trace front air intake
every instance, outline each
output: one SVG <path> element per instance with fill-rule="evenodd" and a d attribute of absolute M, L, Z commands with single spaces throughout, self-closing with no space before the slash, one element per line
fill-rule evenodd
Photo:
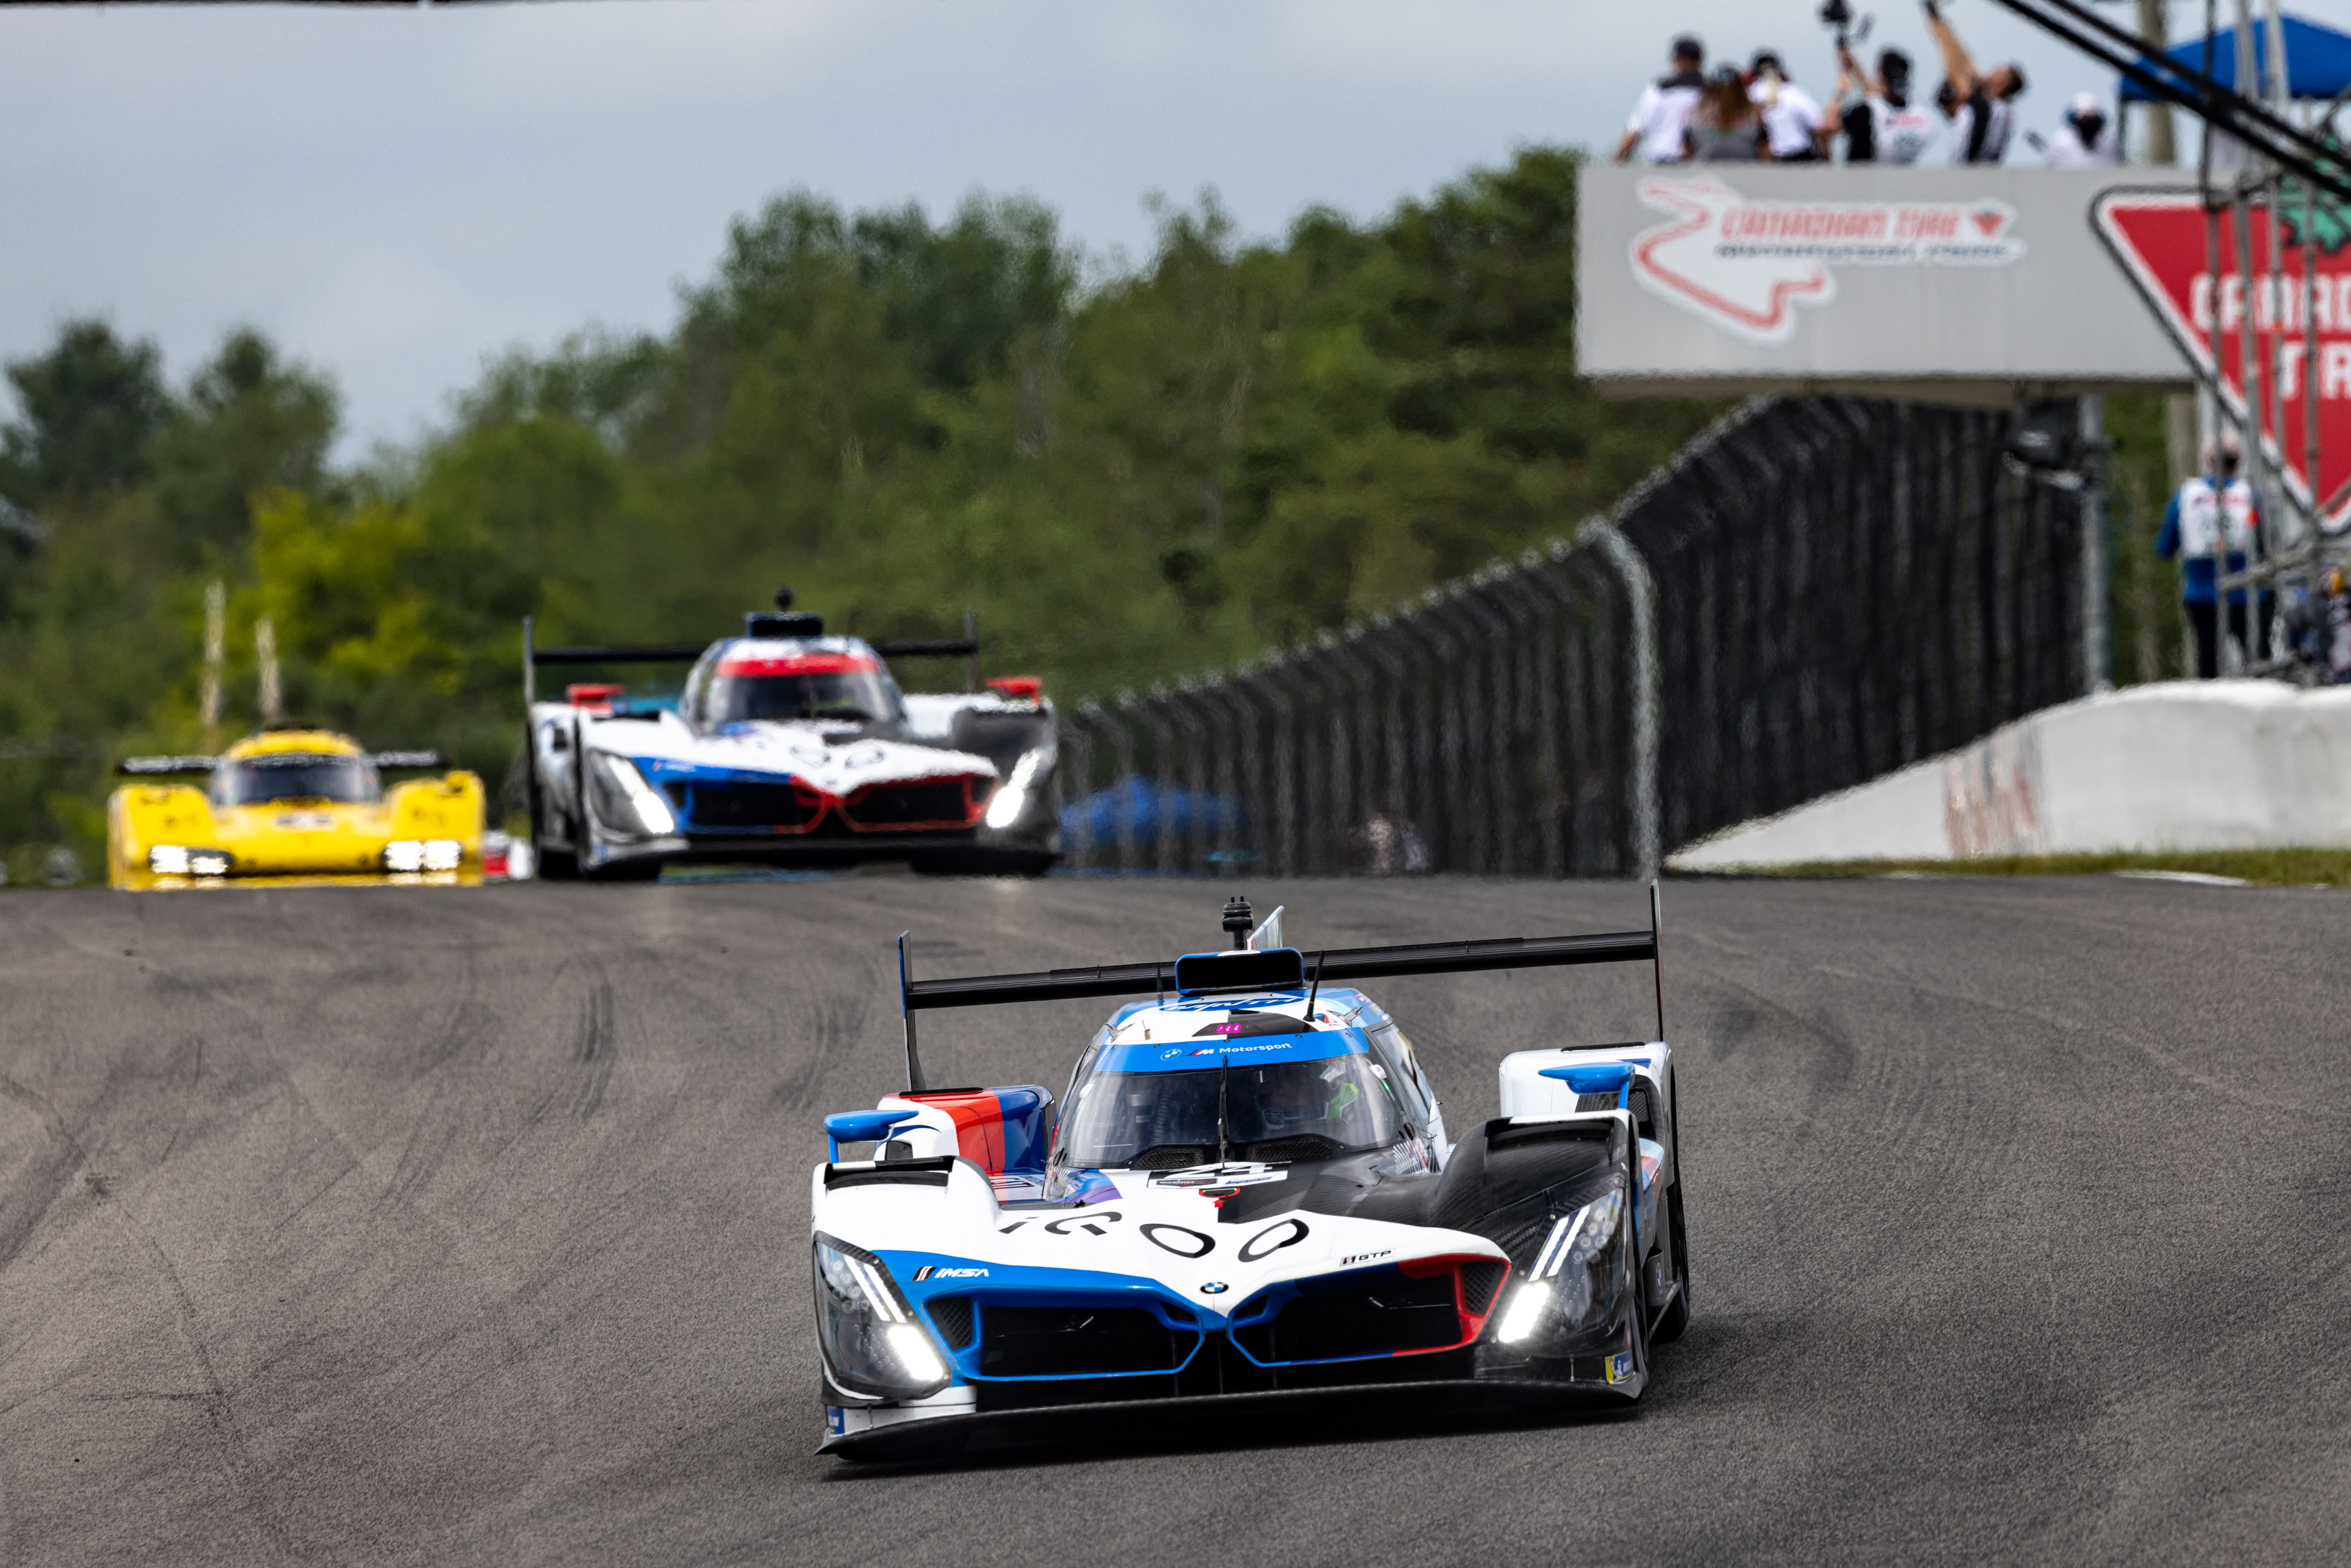
<path fill-rule="evenodd" d="M 1269 1366 L 1374 1357 L 1446 1349 L 1464 1343 L 1475 1331 L 1461 1311 L 1455 1265 L 1414 1277 L 1395 1265 L 1280 1286 L 1245 1304 L 1234 1317 L 1231 1340 L 1253 1362 Z"/>
<path fill-rule="evenodd" d="M 932 1300 L 925 1308 L 946 1347 L 952 1353 L 960 1353 L 971 1344 L 975 1333 L 975 1313 L 972 1300 L 963 1297 L 944 1297 Z"/>
<path fill-rule="evenodd" d="M 1151 1311 L 1132 1306 L 1028 1306 L 983 1302 L 979 1310 L 979 1375 L 985 1378 L 1018 1378 L 1165 1375 L 1181 1367 L 1199 1342 L 1198 1333 L 1173 1330 Z"/>
<path fill-rule="evenodd" d="M 841 807 L 842 816 L 860 831 L 969 827 L 976 814 L 974 780 L 965 778 L 869 785 L 851 796 Z"/>

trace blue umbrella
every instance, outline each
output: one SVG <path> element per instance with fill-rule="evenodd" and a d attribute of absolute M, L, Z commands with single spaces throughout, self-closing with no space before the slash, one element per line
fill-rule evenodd
<path fill-rule="evenodd" d="M 2283 17 L 2290 94 L 2296 99 L 2331 100 L 2351 82 L 2351 36 L 2292 15 Z M 2139 65 L 2152 73 L 2164 74 L 2162 62 L 2167 60 L 2192 72 L 2205 70 L 2206 40 L 2200 36 L 2169 47 L 2162 57 L 2141 57 Z M 2221 85 L 2235 89 L 2237 56 L 2234 27 L 2220 30 L 2213 38 L 2210 76 Z M 2253 30 L 2258 76 L 2266 78 L 2267 25 L 2256 23 Z M 2153 94 L 2125 78 L 2119 92 L 2124 101 L 2155 101 Z"/>
<path fill-rule="evenodd" d="M 1213 841 L 1227 825 L 1238 830 L 1244 817 L 1238 802 L 1227 797 L 1199 794 L 1173 784 L 1128 774 L 1107 787 L 1064 806 L 1061 821 L 1065 841 L 1086 833 L 1097 849 L 1114 844 L 1120 840 L 1122 820 L 1136 843 L 1153 843 L 1165 831 L 1187 840 L 1196 833 L 1203 841 Z"/>

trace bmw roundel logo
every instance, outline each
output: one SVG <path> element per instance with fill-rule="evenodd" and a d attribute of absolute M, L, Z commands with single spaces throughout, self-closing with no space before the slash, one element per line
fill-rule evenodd
<path fill-rule="evenodd" d="M 1202 1293 L 1213 1295 L 1226 1292 L 1229 1287 L 1225 1281 L 1210 1281 L 1200 1286 Z"/>

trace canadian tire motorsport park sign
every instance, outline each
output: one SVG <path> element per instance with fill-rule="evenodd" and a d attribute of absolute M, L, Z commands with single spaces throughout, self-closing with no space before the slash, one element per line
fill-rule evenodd
<path fill-rule="evenodd" d="M 2101 195 L 2094 208 L 2096 226 L 2183 352 L 2216 385 L 2236 418 L 2259 424 L 2266 455 L 2305 505 L 2314 493 L 2304 468 L 2308 410 L 2314 395 L 2319 413 L 2318 495 L 2322 517 L 2331 530 L 2351 517 L 2351 264 L 2341 207 L 2327 199 L 2316 204 L 2315 265 L 2309 311 L 2317 328 L 2316 364 L 2309 363 L 2304 291 L 2301 202 L 2290 193 L 2280 211 L 2257 207 L 2250 213 L 2251 256 L 2239 256 L 2236 225 L 2225 209 L 2217 225 L 2218 277 L 2211 264 L 2213 227 L 2199 197 L 2192 191 L 2115 189 Z M 2248 414 L 2243 371 L 2247 332 L 2251 332 L 2262 407 Z"/>
<path fill-rule="evenodd" d="M 2003 407 L 2022 397 L 2185 390 L 2192 368 L 2092 221 L 2096 199 L 2123 183 L 2121 170 L 1759 164 L 1669 169 L 1586 165 L 1578 174 L 1577 364 L 1598 389 L 1618 395 L 1735 395 L 1741 392 L 1831 392 Z M 2161 172 L 2131 170 L 2134 188 L 2167 183 Z M 2168 189 L 2194 191 L 2173 175 Z"/>

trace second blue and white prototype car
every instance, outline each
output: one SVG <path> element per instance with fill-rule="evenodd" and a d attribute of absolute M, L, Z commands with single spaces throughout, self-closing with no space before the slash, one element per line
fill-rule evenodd
<path fill-rule="evenodd" d="M 716 862 L 830 868 L 879 859 L 906 860 L 919 872 L 1041 875 L 1060 858 L 1060 831 L 1053 806 L 1058 716 L 1032 677 L 997 679 L 984 691 L 930 695 L 902 692 L 885 662 L 888 658 L 961 656 L 971 660 L 967 686 L 977 686 L 977 639 L 883 643 L 826 634 L 821 617 L 789 612 L 790 591 L 779 591 L 778 612 L 747 614 L 743 636 L 681 645 L 539 648 L 524 622 L 528 810 L 540 874 L 622 881 L 657 877 L 664 865 Z M 559 701 L 538 698 L 535 673 L 545 664 L 602 666 L 666 663 L 691 665 L 675 700 L 631 701 L 618 684 L 572 684 Z"/>
<path fill-rule="evenodd" d="M 850 1458 L 938 1454 L 994 1423 L 1049 1421 L 1073 1406 L 1149 1406 L 1290 1392 L 1414 1385 L 1524 1403 L 1638 1401 L 1654 1375 L 1653 1346 L 1680 1336 L 1690 1314 L 1672 1051 L 1661 1037 L 1642 1042 L 1560 1044 L 1503 1057 L 1499 1115 L 1451 1140 L 1431 1082 L 1401 1025 L 1354 982 L 1382 977 L 1657 959 L 1654 894 L 1650 931 L 1306 953 L 1270 942 L 1155 963 L 948 980 L 914 980 L 901 966 L 910 1085 L 873 1109 L 828 1117 L 833 1157 L 812 1173 L 812 1261 L 827 1430 L 821 1450 Z M 923 1078 L 914 1021 L 928 1009 L 1141 994 L 1113 1012 L 1081 1054 L 1061 1101 L 1042 1085 L 931 1090 Z M 1248 907 L 1235 901 L 1227 928 L 1247 931 Z M 871 1158 L 841 1158 L 842 1143 L 871 1145 Z"/>

